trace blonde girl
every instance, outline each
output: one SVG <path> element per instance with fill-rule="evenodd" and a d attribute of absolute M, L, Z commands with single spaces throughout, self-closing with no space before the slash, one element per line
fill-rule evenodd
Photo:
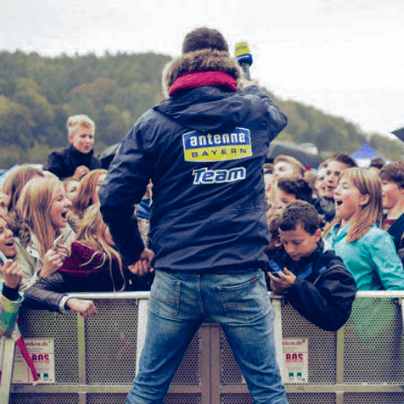
<path fill-rule="evenodd" d="M 2 188 L 2 192 L 8 196 L 8 212 L 14 212 L 23 187 L 25 186 L 27 182 L 36 177 L 43 177 L 44 175 L 42 170 L 36 167 L 31 165 L 26 164 L 17 167 L 17 168 L 10 170 L 5 179 Z"/>
<path fill-rule="evenodd" d="M 73 203 L 72 210 L 75 215 L 81 220 L 83 218 L 84 212 L 88 207 L 94 204 L 98 203 L 98 192 L 99 188 L 106 176 L 108 170 L 102 169 L 95 169 L 86 174 L 81 180 L 77 191 L 77 195 Z"/>
<path fill-rule="evenodd" d="M 40 277 L 44 277 L 57 270 L 62 264 L 68 253 L 68 248 L 74 238 L 74 233 L 68 224 L 68 215 L 72 204 L 66 197 L 63 185 L 57 178 L 40 177 L 33 179 L 26 184 L 22 191 L 16 207 L 17 213 L 22 221 L 19 231 L 19 240 L 16 247 L 21 250 L 22 254 L 17 254 L 23 273 L 23 280 L 21 290 L 25 289 Z"/>
<path fill-rule="evenodd" d="M 7 197 L 7 211 L 10 219 L 14 234 L 17 235 L 16 229 L 20 224 L 20 219 L 16 211 L 16 206 L 22 190 L 26 184 L 28 182 L 32 179 L 38 177 L 43 177 L 44 175 L 43 171 L 39 168 L 28 164 L 24 164 L 12 169 L 7 174 L 2 187 L 2 191 Z"/>
<path fill-rule="evenodd" d="M 340 177 L 334 195 L 336 214 L 336 218 L 325 228 L 324 237 L 332 246 L 336 254 L 342 258 L 344 263 L 355 279 L 358 290 L 404 290 L 404 272 L 402 264 L 395 250 L 394 244 L 389 234 L 378 227 L 382 220 L 382 196 L 380 179 L 372 172 L 358 168 L 348 168 Z"/>
<path fill-rule="evenodd" d="M 74 259 L 74 248 L 78 244 L 85 247 L 93 252 L 87 264 L 91 266 L 91 263 L 97 263 L 93 269 L 108 268 L 112 288 L 108 288 L 114 291 L 118 289 L 123 291 L 126 283 L 123 268 L 123 263 L 120 254 L 116 251 L 115 246 L 108 228 L 102 219 L 99 203 L 91 206 L 87 209 L 79 227 L 73 247 L 72 252 L 71 259 Z M 113 265 L 116 265 L 115 273 L 113 273 Z M 65 266 L 71 265 L 67 261 Z"/>
<path fill-rule="evenodd" d="M 99 208 L 99 203 L 87 209 L 76 236 L 76 240 L 71 245 L 71 254 L 66 259 L 60 269 L 46 278 L 39 280 L 25 292 L 25 302 L 29 308 L 63 312 L 68 308 L 86 317 L 97 313 L 93 302 L 69 298 L 66 293 L 73 292 L 105 292 L 118 291 L 126 289 L 133 290 L 150 290 L 151 279 L 147 280 L 139 278 L 130 273 L 116 250 L 108 228 L 103 221 Z"/>

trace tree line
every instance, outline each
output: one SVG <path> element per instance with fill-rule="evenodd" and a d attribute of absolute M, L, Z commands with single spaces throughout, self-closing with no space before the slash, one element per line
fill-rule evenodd
<path fill-rule="evenodd" d="M 96 136 L 95 149 L 98 154 L 108 146 L 119 142 L 140 115 L 163 99 L 161 84 L 161 74 L 165 64 L 171 60 L 170 56 L 151 53 L 136 54 L 120 53 L 113 55 L 107 52 L 102 57 L 94 54 L 68 56 L 64 54 L 56 57 L 46 57 L 34 52 L 27 54 L 20 51 L 13 52 L 1 51 L 0 56 L 0 168 L 7 168 L 19 163 L 43 163 L 51 151 L 67 144 L 67 134 L 65 126 L 68 117 L 77 114 L 86 114 L 96 122 Z M 307 142 L 314 143 L 322 154 L 338 151 L 354 152 L 366 141 L 381 154 L 392 159 L 400 159 L 404 151 L 404 147 L 401 142 L 388 139 L 378 134 L 365 134 L 358 126 L 343 119 L 325 113 L 315 108 L 293 101 L 280 99 L 271 93 L 275 101 L 288 116 L 289 123 L 278 139 L 298 144 Z"/>

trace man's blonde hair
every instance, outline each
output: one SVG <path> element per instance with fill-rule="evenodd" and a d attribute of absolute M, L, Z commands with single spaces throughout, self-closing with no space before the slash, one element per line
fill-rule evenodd
<path fill-rule="evenodd" d="M 66 125 L 67 130 L 69 135 L 75 135 L 81 127 L 88 128 L 93 129 L 91 130 L 95 131 L 95 124 L 93 120 L 86 115 L 76 115 L 68 118 Z"/>

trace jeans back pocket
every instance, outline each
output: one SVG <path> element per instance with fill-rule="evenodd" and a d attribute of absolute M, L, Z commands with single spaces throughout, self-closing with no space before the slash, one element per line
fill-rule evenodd
<path fill-rule="evenodd" d="M 155 314 L 162 317 L 172 318 L 178 316 L 180 308 L 181 281 L 175 279 L 165 272 L 161 271 L 156 271 L 155 278 L 152 285 L 149 304 L 149 309 Z"/>
<path fill-rule="evenodd" d="M 271 306 L 263 275 L 263 273 L 258 274 L 255 272 L 250 274 L 234 275 L 234 281 L 230 284 L 224 284 L 217 287 L 217 290 L 227 317 L 237 320 L 248 322 L 252 321 L 265 315 L 269 312 Z"/>

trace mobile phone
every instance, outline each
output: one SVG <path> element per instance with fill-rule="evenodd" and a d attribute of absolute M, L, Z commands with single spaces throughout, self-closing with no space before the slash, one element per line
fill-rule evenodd
<path fill-rule="evenodd" d="M 282 271 L 282 270 L 276 262 L 272 259 L 271 259 L 269 263 L 268 270 L 271 274 L 277 277 L 279 277 L 279 273 L 284 271 Z"/>
<path fill-rule="evenodd" d="M 5 263 L 6 260 L 7 262 L 7 257 L 0 251 L 0 263 Z"/>
<path fill-rule="evenodd" d="M 61 235 L 57 237 L 54 241 L 53 248 L 56 249 L 58 248 L 56 247 L 60 246 L 58 245 L 62 243 L 63 238 L 63 234 L 61 234 Z"/>

